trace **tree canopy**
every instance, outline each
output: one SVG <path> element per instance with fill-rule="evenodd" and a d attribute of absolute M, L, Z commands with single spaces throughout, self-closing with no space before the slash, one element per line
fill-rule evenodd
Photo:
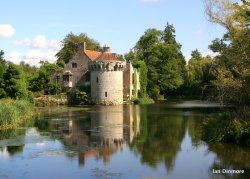
<path fill-rule="evenodd" d="M 139 40 L 133 49 L 128 53 L 126 57 L 135 64 L 137 60 L 138 61 L 144 61 L 148 69 L 147 72 L 147 91 L 150 97 L 157 99 L 161 98 L 162 95 L 166 96 L 168 92 L 176 89 L 181 86 L 184 82 L 185 68 L 185 61 L 181 51 L 181 46 L 175 39 L 175 30 L 173 25 L 167 24 L 164 30 L 150 29 L 146 30 L 143 36 L 141 36 Z"/>
<path fill-rule="evenodd" d="M 78 34 L 80 35 L 76 35 L 71 32 L 72 33 L 67 34 L 65 38 L 61 41 L 62 45 L 62 47 L 60 51 L 56 54 L 57 59 L 58 57 L 57 64 L 63 66 L 63 64 L 68 63 L 72 58 L 74 56 L 78 49 L 78 44 L 84 42 L 86 43 L 87 49 L 92 50 L 100 50 L 100 44 L 95 40 L 87 36 L 87 34 L 83 33 Z"/>
<path fill-rule="evenodd" d="M 249 106 L 250 96 L 250 28 L 249 30 L 250 22 L 250 8 L 249 10 L 250 2 L 248 1 L 243 1 L 240 3 L 233 3 L 229 0 L 223 0 L 219 1 L 213 0 L 205 0 L 206 4 L 206 11 L 210 21 L 218 24 L 224 27 L 227 31 L 221 39 L 215 39 L 209 47 L 209 48 L 215 52 L 219 52 L 219 55 L 215 57 L 216 67 L 216 79 L 211 82 L 215 86 L 217 93 L 217 98 L 222 102 L 227 102 L 236 103 L 240 106 L 245 106 L 247 103 Z"/>

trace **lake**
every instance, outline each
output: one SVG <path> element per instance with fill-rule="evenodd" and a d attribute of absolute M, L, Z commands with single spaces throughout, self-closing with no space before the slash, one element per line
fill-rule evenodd
<path fill-rule="evenodd" d="M 165 101 L 157 104 L 145 105 L 93 106 L 79 107 L 72 108 L 68 107 L 38 108 L 38 117 L 28 121 L 24 126 L 14 130 L 0 130 L 0 178 L 34 179 L 45 178 L 49 179 L 70 178 L 113 178 L 158 179 L 169 178 L 177 179 L 224 178 L 250 178 L 250 148 L 228 144 L 208 143 L 201 140 L 201 124 L 208 118 L 215 118 L 221 115 L 224 111 L 218 104 L 198 101 Z"/>

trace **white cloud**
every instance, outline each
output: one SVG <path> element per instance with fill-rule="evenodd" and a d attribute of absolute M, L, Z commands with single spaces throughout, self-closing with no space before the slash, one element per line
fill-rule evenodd
<path fill-rule="evenodd" d="M 203 53 L 202 54 L 203 57 L 209 56 L 213 58 L 219 55 L 219 53 L 217 52 L 207 51 Z"/>
<path fill-rule="evenodd" d="M 42 35 L 37 35 L 34 39 L 32 43 L 31 44 L 31 48 L 46 48 L 47 44 L 46 39 L 46 37 Z"/>
<path fill-rule="evenodd" d="M 51 63 L 54 63 L 57 59 L 55 56 L 55 55 L 58 51 L 53 50 L 49 50 L 45 51 L 34 49 L 30 49 L 32 50 L 29 50 L 25 53 L 23 54 L 17 51 L 12 51 L 7 54 L 7 60 L 12 62 L 16 64 L 18 64 L 22 61 L 24 61 L 26 63 L 30 64 L 30 65 L 39 67 L 40 65 L 40 61 L 45 61 L 45 60 Z"/>
<path fill-rule="evenodd" d="M 44 55 L 42 51 L 40 50 L 29 50 L 28 53 L 27 51 L 24 57 L 24 58 L 33 59 L 39 59 L 43 58 Z"/>
<path fill-rule="evenodd" d="M 40 48 L 56 50 L 60 50 L 61 46 L 61 45 L 60 41 L 56 40 L 47 40 L 45 36 L 43 35 L 38 35 L 33 38 L 34 39 L 27 38 L 23 40 L 18 40 L 13 42 L 14 45 L 19 45 L 19 46 L 23 45 L 28 47 L 32 49 L 38 49 Z"/>
<path fill-rule="evenodd" d="M 8 60 L 16 64 L 19 64 L 21 60 L 20 61 L 22 54 L 20 52 L 16 51 L 12 51 L 8 53 L 7 56 L 7 60 Z"/>
<path fill-rule="evenodd" d="M 15 32 L 15 30 L 11 25 L 7 24 L 0 24 L 0 39 L 5 39 L 11 37 Z"/>
<path fill-rule="evenodd" d="M 140 0 L 141 2 L 146 3 L 156 3 L 162 1 L 160 0 Z"/>

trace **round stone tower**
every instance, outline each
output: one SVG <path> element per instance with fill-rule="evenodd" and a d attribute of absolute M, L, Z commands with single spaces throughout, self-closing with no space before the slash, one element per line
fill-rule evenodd
<path fill-rule="evenodd" d="M 115 105 L 124 103 L 123 102 L 123 71 L 125 67 L 125 63 L 126 64 L 124 60 L 120 59 L 115 55 L 111 53 L 107 52 L 103 52 L 101 56 L 97 59 L 94 61 L 89 62 L 89 69 L 91 73 L 91 95 L 92 101 L 96 104 Z"/>

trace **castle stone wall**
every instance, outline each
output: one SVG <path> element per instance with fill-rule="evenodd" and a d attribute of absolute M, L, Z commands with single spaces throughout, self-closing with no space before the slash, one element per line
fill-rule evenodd
<path fill-rule="evenodd" d="M 123 71 L 125 67 L 125 63 L 123 62 L 110 62 L 98 61 L 94 61 L 89 64 L 89 68 L 91 72 L 91 95 L 92 101 L 96 104 L 115 105 L 119 104 L 123 104 Z"/>

